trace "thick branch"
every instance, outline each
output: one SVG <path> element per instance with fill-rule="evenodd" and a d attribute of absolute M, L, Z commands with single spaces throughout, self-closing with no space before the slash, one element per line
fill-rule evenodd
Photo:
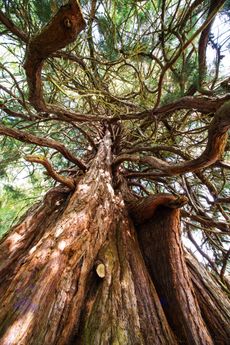
<path fill-rule="evenodd" d="M 156 195 L 151 195 L 145 198 L 142 198 L 129 203 L 128 206 L 129 211 L 132 217 L 132 218 L 136 224 L 140 224 L 143 223 L 153 217 L 154 214 L 157 208 L 161 205 L 168 206 L 166 207 L 173 208 L 179 208 L 183 206 L 183 205 L 187 203 L 187 198 L 184 196 L 175 196 L 171 194 L 164 193 L 160 193 Z"/>
<path fill-rule="evenodd" d="M 36 136 L 25 132 L 20 130 L 9 128 L 2 125 L 0 125 L 0 134 L 8 136 L 24 142 L 41 146 L 45 147 L 49 147 L 54 149 L 61 153 L 66 159 L 74 163 L 81 169 L 84 171 L 86 170 L 86 167 L 84 163 L 83 163 L 77 158 L 61 143 L 52 139 L 42 138 Z"/>
<path fill-rule="evenodd" d="M 139 113 L 139 118 L 148 117 L 156 117 L 161 119 L 165 117 L 169 114 L 178 110 L 185 109 L 192 110 L 196 110 L 203 113 L 213 113 L 217 111 L 226 101 L 230 100 L 230 95 L 228 94 L 223 97 L 214 98 L 216 97 L 200 96 L 196 97 L 190 96 L 186 96 L 179 99 L 169 104 L 161 106 L 162 107 L 152 109 Z"/>
<path fill-rule="evenodd" d="M 39 111 L 46 111 L 46 107 L 43 96 L 41 76 L 41 72 L 44 60 L 53 53 L 62 48 L 75 41 L 76 37 L 85 27 L 85 22 L 82 15 L 80 7 L 77 0 L 70 0 L 68 4 L 60 8 L 60 9 L 48 25 L 44 27 L 42 31 L 32 39 L 27 47 L 26 57 L 24 67 L 26 71 L 27 78 L 29 89 L 29 98 L 32 105 Z"/>
<path fill-rule="evenodd" d="M 32 155 L 29 155 L 25 157 L 26 160 L 30 162 L 38 163 L 42 165 L 46 168 L 48 175 L 50 176 L 57 181 L 73 190 L 75 189 L 75 184 L 73 179 L 71 178 L 62 176 L 56 172 L 48 160 L 44 157 Z"/>
<path fill-rule="evenodd" d="M 141 163 L 150 165 L 154 169 L 158 170 L 148 173 L 154 176 L 169 176 L 176 175 L 184 173 L 196 171 L 207 167 L 213 164 L 220 159 L 224 151 L 226 145 L 227 135 L 227 131 L 230 127 L 230 102 L 225 102 L 216 113 L 210 125 L 208 132 L 208 141 L 205 149 L 201 156 L 195 159 L 189 161 L 174 165 L 172 165 L 160 159 L 154 157 L 146 156 L 142 157 L 138 155 L 134 156 L 125 154 L 118 157 L 114 162 L 115 166 L 127 160 Z"/>

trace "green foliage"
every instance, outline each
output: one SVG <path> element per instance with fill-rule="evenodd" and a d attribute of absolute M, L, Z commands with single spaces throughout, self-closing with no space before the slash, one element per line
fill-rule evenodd
<path fill-rule="evenodd" d="M 48 0 L 42 0 L 38 1 L 33 1 L 31 2 L 31 6 L 34 11 L 35 17 L 36 15 L 43 24 L 46 24 L 50 19 L 52 11 L 52 2 Z"/>
<path fill-rule="evenodd" d="M 118 54 L 118 52 L 116 49 L 116 34 L 117 36 L 116 28 L 113 22 L 109 20 L 104 16 L 99 16 L 97 19 L 99 33 L 100 33 L 99 47 L 101 51 L 109 60 L 113 60 L 117 58 Z"/>
<path fill-rule="evenodd" d="M 26 208 L 31 200 L 28 200 L 28 195 L 17 187 L 16 188 L 11 185 L 5 184 L 7 185 L 3 185 L 3 187 L 0 193 L 0 237 L 7 231 L 9 227 L 13 225 L 13 224 L 19 216 L 25 212 Z"/>
<path fill-rule="evenodd" d="M 4 235 L 12 225 L 14 225 L 30 206 L 34 204 L 38 200 L 39 200 L 48 188 L 49 184 L 45 186 L 41 179 L 41 175 L 37 174 L 33 174 L 30 178 L 21 178 L 21 184 L 19 178 L 16 185 L 11 181 L 5 183 L 1 182 L 0 187 L 0 237 Z"/>
<path fill-rule="evenodd" d="M 226 0 L 223 8 L 222 13 L 228 16 L 229 18 L 230 16 L 230 0 Z"/>
<path fill-rule="evenodd" d="M 34 16 L 36 16 L 36 20 L 37 20 L 41 21 L 42 25 L 47 24 L 47 23 L 51 18 L 51 16 L 55 14 L 58 10 L 61 5 L 63 5 L 64 1 L 62 0 L 38 0 L 40 1 L 32 0 L 34 1 L 30 1 L 32 11 L 33 11 Z"/>

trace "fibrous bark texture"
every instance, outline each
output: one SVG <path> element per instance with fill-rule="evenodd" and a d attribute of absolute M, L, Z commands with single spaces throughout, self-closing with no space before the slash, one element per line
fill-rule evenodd
<path fill-rule="evenodd" d="M 2 291 L 0 303 L 0 345 L 31 345 L 106 344 L 178 344 L 169 326 L 158 297 L 144 264 L 138 245 L 132 223 L 125 211 L 125 206 L 120 192 L 114 193 L 111 171 L 111 142 L 108 130 L 101 143 L 97 154 L 89 170 L 78 184 L 77 188 L 68 201 L 63 203 L 60 190 L 55 203 L 51 202 L 52 215 L 45 218 L 44 211 L 49 203 L 47 197 L 44 203 L 27 216 L 21 224 L 11 231 L 1 244 L 2 248 L 8 248 L 8 259 L 6 249 L 2 271 L 2 280 L 8 275 L 7 267 L 16 267 L 8 272 L 10 278 Z M 97 278 L 95 266 L 98 261 L 105 267 L 105 274 Z M 30 219 L 34 216 L 34 224 Z M 13 249 L 19 248 L 13 254 Z"/>
<path fill-rule="evenodd" d="M 126 189 L 127 196 L 122 194 L 128 184 L 123 183 L 124 177 L 157 177 L 161 178 L 193 172 L 210 187 L 201 170 L 217 162 L 226 168 L 226 163 L 219 162 L 226 147 L 227 131 L 230 127 L 230 108 L 229 95 L 221 97 L 184 97 L 169 104 L 158 107 L 160 100 L 165 73 L 172 68 L 179 57 L 200 33 L 199 52 L 199 85 L 201 89 L 206 70 L 206 48 L 212 20 L 224 1 L 211 1 L 208 17 L 189 39 L 182 43 L 165 65 L 159 60 L 161 70 L 155 108 L 139 113 L 131 109 L 144 109 L 129 101 L 129 97 L 113 97 L 97 70 L 97 61 L 92 42 L 93 22 L 99 21 L 96 14 L 97 0 L 92 0 L 86 36 L 89 46 L 90 57 L 82 57 L 61 49 L 74 42 L 86 25 L 77 0 L 69 0 L 37 35 L 30 37 L 19 29 L 0 10 L 0 21 L 15 35 L 26 43 L 26 53 L 24 66 L 27 78 L 30 104 L 36 111 L 27 115 L 13 112 L 4 101 L 0 106 L 8 115 L 26 120 L 60 120 L 78 129 L 76 122 L 94 122 L 90 130 L 80 130 L 94 150 L 84 155 L 78 147 L 73 148 L 79 153 L 79 159 L 60 141 L 33 134 L 4 124 L 0 124 L 0 134 L 30 144 L 55 150 L 76 167 L 68 169 L 71 176 L 61 176 L 45 156 L 27 155 L 27 161 L 42 164 L 46 169 L 49 176 L 65 187 L 53 188 L 39 205 L 29 210 L 20 224 L 13 227 L 0 243 L 0 345 L 220 345 L 228 345 L 230 339 L 228 303 L 224 294 L 206 271 L 184 252 L 180 238 L 180 208 L 188 199 L 163 193 L 143 200 Z M 137 147 L 141 141 L 122 134 L 123 128 L 118 120 L 143 119 L 138 132 L 142 135 L 154 119 L 166 121 L 166 116 L 180 109 L 196 110 L 202 113 L 215 113 L 209 127 L 206 148 L 196 159 L 174 147 L 164 145 L 164 149 L 182 157 L 185 161 L 173 164 L 143 152 L 159 153 L 163 149 L 162 145 L 152 147 L 150 140 L 144 147 Z M 82 83 L 75 82 L 77 94 L 86 99 L 91 99 L 83 114 L 55 104 L 49 104 L 42 83 L 42 67 L 48 57 L 62 57 L 78 63 L 98 93 L 87 93 L 88 85 L 83 93 L 78 88 Z M 203 1 L 195 0 L 182 15 L 178 23 L 180 28 L 189 20 L 189 13 L 198 7 Z M 150 170 L 141 168 L 130 171 L 121 165 L 125 160 L 149 166 Z M 208 224 L 209 220 L 193 214 L 192 219 Z M 226 223 L 212 223 L 227 232 Z M 121 112 L 110 106 L 107 100 L 113 105 L 122 104 Z M 23 102 L 19 102 L 27 113 L 28 108 L 23 96 Z M 104 98 L 96 105 L 94 99 L 97 95 Z M 3 86 L 3 90 L 12 97 L 13 93 Z M 131 150 L 125 151 L 133 142 L 134 146 Z M 70 136 L 71 146 L 74 147 L 74 139 Z M 96 140 L 90 137 L 93 132 L 96 136 Z M 128 181 L 138 186 L 138 181 Z M 149 192 L 141 183 L 142 190 Z M 91 63 L 92 71 L 87 70 Z"/>
<path fill-rule="evenodd" d="M 214 279 L 208 272 L 205 268 L 201 266 L 193 256 L 187 252 L 185 256 L 187 265 L 189 272 L 193 285 L 198 302 L 204 319 L 213 338 L 214 344 L 219 345 L 228 345 L 230 337 L 230 302 L 226 295 Z"/>
<path fill-rule="evenodd" d="M 91 163 L 91 167 L 77 183 L 75 193 L 64 187 L 57 187 L 48 192 L 43 202 L 29 211 L 19 225 L 15 226 L 1 241 L 0 287 L 0 345 L 101 345 L 114 344 L 125 345 L 174 344 L 197 345 L 212 344 L 227 345 L 230 333 L 228 325 L 229 313 L 229 306 L 223 293 L 207 272 L 202 269 L 193 258 L 184 253 L 180 239 L 180 207 L 186 202 L 186 198 L 165 194 L 161 194 L 138 200 L 129 203 L 129 215 L 120 189 L 114 189 L 111 167 L 112 163 L 110 132 L 106 129 L 106 133 L 100 144 L 97 155 Z M 139 247 L 138 238 L 141 245 L 142 253 Z"/>
<path fill-rule="evenodd" d="M 0 296 L 2 296 L 4 290 L 9 283 L 12 275 L 25 260 L 25 255 L 30 249 L 33 246 L 39 241 L 44 234 L 45 230 L 59 217 L 66 205 L 68 200 L 69 190 L 62 187 L 51 189 L 46 195 L 42 203 L 33 206 L 24 216 L 18 225 L 14 226 L 11 230 L 0 242 Z"/>
<path fill-rule="evenodd" d="M 68 344 L 77 326 L 81 308 L 84 303 L 87 277 L 94 264 L 95 259 L 99 250 L 105 241 L 108 233 L 112 226 L 114 219 L 113 214 L 117 200 L 113 190 L 110 171 L 110 140 L 106 135 L 97 153 L 97 155 L 89 171 L 79 183 L 62 215 L 49 224 L 40 224 L 43 234 L 37 242 L 29 248 L 28 252 L 24 254 L 24 258 L 1 297 L 0 323 L 1 327 L 1 345 L 11 344 L 30 345 L 39 344 Z"/>
<path fill-rule="evenodd" d="M 153 218 L 138 226 L 138 234 L 146 262 L 160 298 L 163 307 L 167 316 L 169 322 L 177 336 L 180 343 L 185 344 L 197 345 L 206 344 L 214 344 L 202 318 L 200 310 L 193 288 L 192 284 L 186 264 L 180 238 L 180 213 L 179 209 L 172 209 L 168 207 L 159 206 L 156 211 Z"/>
<path fill-rule="evenodd" d="M 105 264 L 106 273 L 104 278 L 90 285 L 86 303 L 82 313 L 81 334 L 75 344 L 103 345 L 112 344 L 123 345 L 134 344 L 139 345 L 146 344 L 178 344 L 168 325 L 165 317 L 158 297 L 145 266 L 138 244 L 133 226 L 125 213 L 120 210 L 116 217 L 116 225 L 109 234 L 105 244 L 98 254 L 99 261 Z"/>

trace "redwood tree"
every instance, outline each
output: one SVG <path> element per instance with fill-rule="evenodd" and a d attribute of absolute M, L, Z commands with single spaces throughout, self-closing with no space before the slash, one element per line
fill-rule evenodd
<path fill-rule="evenodd" d="M 0 134 L 2 151 L 1 168 L 2 186 L 14 170 L 19 171 L 18 180 L 22 182 L 27 170 L 27 180 L 33 181 L 32 187 L 42 182 L 44 196 L 34 205 L 5 233 L 0 242 L 0 345 L 7 345 L 84 345 L 217 344 L 228 345 L 230 337 L 230 318 L 229 283 L 227 270 L 229 255 L 229 197 L 228 130 L 230 126 L 230 108 L 229 79 L 222 67 L 227 36 L 212 30 L 216 18 L 223 21 L 229 16 L 228 6 L 222 1 L 124 1 L 70 0 L 63 4 L 59 1 L 1 1 L 0 26 L 2 43 L 1 74 Z M 15 195 L 15 209 L 25 190 L 33 196 L 34 190 L 22 185 L 19 193 Z M 212 65 L 207 53 L 212 48 L 216 56 Z M 35 174 L 45 170 L 43 180 Z M 199 262 L 191 252 L 199 253 Z M 12 184 L 10 191 L 19 190 Z"/>

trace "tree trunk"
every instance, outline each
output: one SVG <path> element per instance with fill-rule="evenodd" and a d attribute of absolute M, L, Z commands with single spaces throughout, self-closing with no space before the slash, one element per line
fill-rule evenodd
<path fill-rule="evenodd" d="M 166 194 L 151 197 L 146 201 L 135 201 L 130 210 L 132 216 L 128 215 L 121 191 L 114 188 L 111 167 L 112 160 L 110 135 L 107 130 L 91 166 L 77 184 L 76 190 L 71 194 L 68 188 L 58 187 L 51 190 L 46 196 L 43 202 L 29 211 L 19 225 L 15 226 L 0 242 L 0 294 L 0 345 L 132 345 L 221 344 L 226 345 L 229 338 L 228 315 L 227 305 L 218 300 L 218 295 L 212 291 L 216 286 L 191 258 L 187 261 L 188 271 L 180 239 L 179 208 L 186 200 Z M 136 229 L 144 256 L 143 260 L 136 234 Z M 210 331 L 210 336 L 203 319 L 204 318 Z M 139 224 L 134 227 L 132 220 Z"/>
<path fill-rule="evenodd" d="M 125 213 L 120 210 L 116 217 L 115 227 L 110 230 L 105 244 L 100 251 L 98 257 L 99 261 L 105 264 L 105 277 L 101 279 L 92 278 L 91 281 L 95 284 L 90 284 L 85 307 L 82 314 L 81 328 L 81 337 L 73 344 L 96 345 L 118 344 L 123 345 L 134 344 L 139 345 L 146 344 L 178 344 L 169 328 L 157 295 L 153 285 L 148 274 L 143 260 L 132 224 Z"/>
<path fill-rule="evenodd" d="M 59 218 L 68 201 L 69 190 L 64 188 L 52 188 L 46 195 L 42 203 L 35 205 L 28 210 L 19 224 L 13 227 L 9 233 L 4 236 L 0 242 L 0 296 L 2 296 L 12 276 L 17 270 L 20 265 L 25 261 L 25 256 L 32 246 L 33 246 L 40 240 L 47 228 Z"/>
<path fill-rule="evenodd" d="M 111 164 L 111 143 L 108 131 L 101 143 L 97 154 L 89 170 L 78 184 L 77 189 L 66 203 L 62 199 L 64 195 L 58 194 L 56 203 L 51 203 L 51 214 L 48 210 L 47 198 L 43 205 L 37 208 L 6 236 L 0 245 L 5 249 L 2 266 L 1 279 L 7 278 L 7 283 L 1 295 L 0 304 L 0 345 L 39 345 L 98 344 L 178 344 L 168 324 L 154 287 L 147 272 L 139 250 L 132 225 L 125 210 L 125 206 L 120 193 L 115 193 L 112 185 Z M 95 266 L 99 261 L 105 268 L 104 278 L 95 277 Z"/>
<path fill-rule="evenodd" d="M 204 267 L 202 267 L 192 255 L 187 252 L 185 256 L 187 265 L 194 288 L 197 299 L 204 319 L 212 336 L 215 345 L 228 345 L 230 338 L 230 302 L 226 295 L 219 286 L 213 278 Z"/>
<path fill-rule="evenodd" d="M 162 206 L 159 206 L 156 210 L 154 216 L 143 223 L 138 225 L 138 237 L 141 244 L 143 253 L 152 278 L 158 293 L 166 315 L 171 326 L 178 338 L 180 343 L 188 345 L 200 344 L 214 344 L 202 318 L 200 311 L 186 264 L 180 238 L 180 210 Z M 136 210 L 136 218 L 138 218 L 138 207 Z M 143 203 L 140 208 L 143 212 Z"/>

